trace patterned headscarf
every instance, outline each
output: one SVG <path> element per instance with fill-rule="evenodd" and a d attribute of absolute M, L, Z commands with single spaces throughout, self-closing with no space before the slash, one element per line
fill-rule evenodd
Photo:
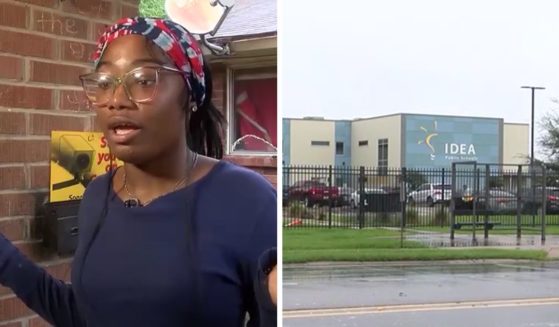
<path fill-rule="evenodd" d="M 204 63 L 201 49 L 194 37 L 182 26 L 168 19 L 147 18 L 141 17 L 136 17 L 132 18 L 123 18 L 107 29 L 100 37 L 97 44 L 97 48 L 92 57 L 96 68 L 105 50 L 110 43 L 116 39 L 122 36 L 134 34 L 141 35 L 152 41 L 166 53 L 172 60 L 178 69 L 185 72 L 185 80 L 195 102 L 199 109 L 201 107 L 205 99 L 206 88 L 203 67 Z"/>

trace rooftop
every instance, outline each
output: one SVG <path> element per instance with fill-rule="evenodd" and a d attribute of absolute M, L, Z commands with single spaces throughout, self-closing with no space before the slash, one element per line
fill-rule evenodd
<path fill-rule="evenodd" d="M 237 0 L 216 34 L 213 38 L 223 38 L 244 39 L 260 37 L 273 36 L 277 35 L 277 5 L 276 0 Z"/>

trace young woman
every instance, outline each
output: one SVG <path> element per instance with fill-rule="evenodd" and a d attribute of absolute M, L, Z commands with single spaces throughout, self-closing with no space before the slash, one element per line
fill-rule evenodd
<path fill-rule="evenodd" d="M 119 326 L 244 326 L 249 314 L 248 326 L 276 326 L 275 296 L 276 192 L 261 175 L 221 160 L 222 154 L 221 130 L 222 116 L 212 104 L 212 82 L 200 48 L 193 37 L 182 27 L 168 20 L 135 17 L 120 20 L 101 37 L 94 57 L 95 72 L 80 77 L 86 94 L 96 110 L 97 118 L 113 154 L 124 162 L 124 166 L 93 180 L 86 189 L 79 211 L 79 241 L 73 264 L 71 285 L 55 279 L 22 255 L 8 240 L 0 236 L 0 283 L 8 287 L 32 309 L 53 325 L 98 327 Z"/>

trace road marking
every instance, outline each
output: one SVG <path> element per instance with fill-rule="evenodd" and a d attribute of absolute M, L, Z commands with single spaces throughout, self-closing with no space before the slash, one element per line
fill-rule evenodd
<path fill-rule="evenodd" d="M 388 313 L 409 312 L 434 311 L 469 309 L 496 308 L 509 307 L 535 306 L 544 305 L 559 305 L 559 297 L 551 298 L 537 298 L 529 299 L 507 300 L 479 301 L 452 302 L 446 303 L 419 304 L 397 305 L 391 305 L 360 307 L 335 308 L 315 309 L 291 310 L 283 311 L 283 319 L 304 318 L 324 317 L 333 316 L 362 315 Z"/>

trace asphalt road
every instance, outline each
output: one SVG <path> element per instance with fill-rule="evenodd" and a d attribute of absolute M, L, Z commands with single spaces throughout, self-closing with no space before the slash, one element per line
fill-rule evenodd
<path fill-rule="evenodd" d="M 559 326 L 559 262 L 536 263 L 512 261 L 487 263 L 475 262 L 449 263 L 411 263 L 395 264 L 381 263 L 289 265 L 284 266 L 284 326 L 296 327 L 307 326 L 470 326 L 536 327 L 541 326 Z"/>

